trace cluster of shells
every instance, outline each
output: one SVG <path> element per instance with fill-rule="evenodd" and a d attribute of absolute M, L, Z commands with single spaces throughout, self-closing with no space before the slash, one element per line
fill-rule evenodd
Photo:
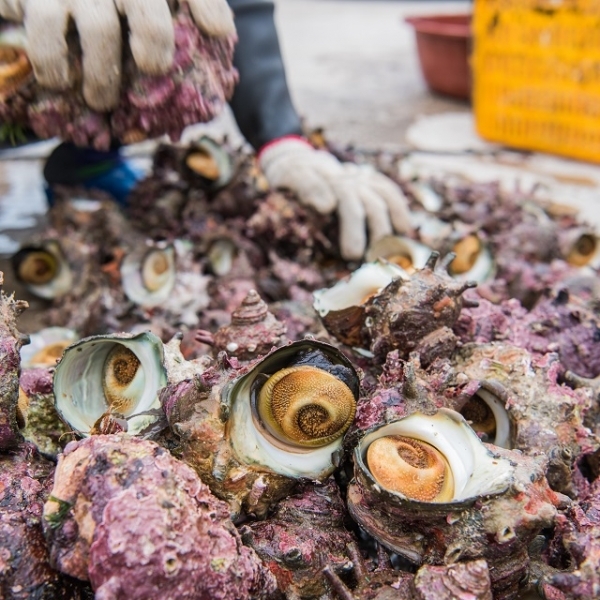
<path fill-rule="evenodd" d="M 250 155 L 205 138 L 186 146 L 160 146 L 151 173 L 135 190 L 126 214 L 108 198 L 85 190 L 59 189 L 45 232 L 28 243 L 12 258 L 15 275 L 31 294 L 46 300 L 45 328 L 28 336 L 19 332 L 16 320 L 27 304 L 3 293 L 0 302 L 0 598 L 80 598 L 355 599 L 511 599 L 515 598 L 576 599 L 600 597 L 600 412 L 598 404 L 600 369 L 597 269 L 600 252 L 596 234 L 569 214 L 546 210 L 525 196 L 502 194 L 497 186 L 409 177 L 402 169 L 402 156 L 352 154 L 352 160 L 370 161 L 396 179 L 411 203 L 415 224 L 413 235 L 373 241 L 363 264 L 345 264 L 336 250 L 337 223 L 300 206 L 292 196 L 269 190 Z"/>

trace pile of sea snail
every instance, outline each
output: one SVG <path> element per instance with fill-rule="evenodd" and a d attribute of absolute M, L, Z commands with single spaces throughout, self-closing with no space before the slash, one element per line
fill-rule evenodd
<path fill-rule="evenodd" d="M 0 598 L 198 599 L 506 599 L 523 598 L 568 599 L 600 598 L 600 444 L 597 237 L 570 215 L 544 210 L 529 199 L 503 194 L 495 185 L 473 185 L 461 180 L 399 179 L 400 157 L 352 155 L 355 160 L 374 160 L 402 185 L 419 225 L 412 238 L 390 237 L 373 244 L 363 265 L 347 265 L 335 252 L 336 223 L 299 206 L 292 197 L 268 190 L 249 155 L 203 139 L 186 147 L 164 146 L 157 151 L 153 171 L 134 193 L 128 218 L 109 198 L 79 190 L 60 190 L 46 231 L 23 247 L 12 260 L 16 275 L 29 292 L 48 301 L 44 329 L 28 337 L 18 331 L 16 320 L 27 304 L 2 293 L 0 305 Z"/>

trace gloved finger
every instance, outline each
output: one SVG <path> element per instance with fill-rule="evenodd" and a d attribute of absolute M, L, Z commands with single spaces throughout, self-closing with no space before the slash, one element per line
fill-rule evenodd
<path fill-rule="evenodd" d="M 386 202 L 369 186 L 365 184 L 361 184 L 358 189 L 358 193 L 360 197 L 365 213 L 369 232 L 369 238 L 371 243 L 376 241 L 387 235 L 392 234 L 392 227 Z"/>
<path fill-rule="evenodd" d="M 411 229 L 411 221 L 408 201 L 401 189 L 397 184 L 387 177 L 380 173 L 374 172 L 369 178 L 369 185 L 386 203 L 394 230 L 399 233 L 405 233 Z"/>
<path fill-rule="evenodd" d="M 127 17 L 130 33 L 129 42 L 135 63 L 142 72 L 151 75 L 161 75 L 167 72 L 173 63 L 175 48 L 175 37 L 172 18 L 167 0 L 115 0 L 119 11 Z"/>
<path fill-rule="evenodd" d="M 203 32 L 210 36 L 227 36 L 235 33 L 234 17 L 232 12 L 225 0 L 187 0 L 196 23 Z"/>
<path fill-rule="evenodd" d="M 41 0 L 28 3 L 24 22 L 27 40 L 26 51 L 33 68 L 35 76 L 40 85 L 54 89 L 65 89 L 69 84 L 68 48 L 65 38 L 69 16 L 67 3 L 62 0 Z"/>
<path fill-rule="evenodd" d="M 364 254 L 366 248 L 365 211 L 359 196 L 351 180 L 340 179 L 332 183 L 337 197 L 338 207 L 337 211 L 340 231 L 340 251 L 343 258 L 347 260 L 360 260 Z"/>
<path fill-rule="evenodd" d="M 83 93 L 86 103 L 92 108 L 99 111 L 108 111 L 117 105 L 119 98 L 121 79 L 121 28 L 118 14 L 113 0 L 81 0 L 73 5 L 73 17 L 77 28 L 82 49 L 83 83 Z"/>
<path fill-rule="evenodd" d="M 0 15 L 5 19 L 12 21 L 22 22 L 24 17 L 23 4 L 22 0 L 0 0 Z"/>
<path fill-rule="evenodd" d="M 330 214 L 335 209 L 337 202 L 336 196 L 328 181 L 314 168 L 303 168 L 293 164 L 289 166 L 282 161 L 279 165 L 271 165 L 271 175 L 267 174 L 267 178 L 273 187 L 286 188 L 296 193 L 301 203 L 311 207 L 321 214 Z"/>

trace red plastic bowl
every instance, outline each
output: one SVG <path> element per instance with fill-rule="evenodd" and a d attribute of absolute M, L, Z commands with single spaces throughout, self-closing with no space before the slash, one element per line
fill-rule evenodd
<path fill-rule="evenodd" d="M 463 14 L 459 15 L 438 15 L 406 18 L 406 22 L 415 27 L 417 48 L 422 71 L 425 79 L 430 89 L 435 92 L 462 99 L 469 99 L 471 92 L 471 72 L 469 62 L 472 38 L 471 33 L 471 14 Z"/>

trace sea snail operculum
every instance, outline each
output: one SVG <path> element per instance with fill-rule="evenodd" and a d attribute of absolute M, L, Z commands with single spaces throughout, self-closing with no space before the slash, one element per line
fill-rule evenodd
<path fill-rule="evenodd" d="M 102 386 L 106 400 L 111 409 L 122 414 L 126 414 L 130 412 L 141 395 L 145 384 L 145 373 L 138 357 L 132 350 L 117 343 L 109 352 L 103 365 Z"/>
<path fill-rule="evenodd" d="M 387 436 L 375 440 L 369 447 L 367 451 L 367 463 L 374 478 L 386 489 L 403 494 L 408 498 L 426 502 L 446 502 L 451 501 L 454 493 L 454 481 L 451 470 L 445 457 L 440 451 L 426 442 L 403 436 Z"/>
<path fill-rule="evenodd" d="M 258 398 L 258 413 L 268 430 L 279 440 L 302 447 L 324 446 L 336 440 L 348 429 L 354 417 L 356 404 L 353 393 L 345 383 L 333 375 L 319 368 L 304 365 L 283 369 L 270 376 L 261 388 Z"/>

